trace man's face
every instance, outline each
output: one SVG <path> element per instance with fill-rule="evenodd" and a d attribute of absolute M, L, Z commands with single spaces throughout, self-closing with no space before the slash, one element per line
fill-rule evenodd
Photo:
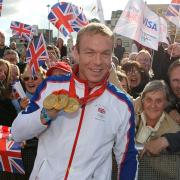
<path fill-rule="evenodd" d="M 180 98 L 180 66 L 179 66 L 175 68 L 171 71 L 169 79 L 170 79 L 170 86 L 173 92 L 176 97 Z"/>
<path fill-rule="evenodd" d="M 111 66 L 112 52 L 113 43 L 111 39 L 109 37 L 98 34 L 93 35 L 85 34 L 81 37 L 81 38 L 79 46 L 79 53 L 76 49 L 75 57 L 76 59 L 79 63 L 79 75 L 81 79 L 89 81 L 88 82 L 90 87 L 92 86 L 93 87 L 95 83 L 100 82 L 103 80 L 109 71 Z"/>

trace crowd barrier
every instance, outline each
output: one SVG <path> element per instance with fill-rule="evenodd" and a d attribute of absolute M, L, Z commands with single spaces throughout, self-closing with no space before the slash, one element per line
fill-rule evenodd
<path fill-rule="evenodd" d="M 138 180 L 180 180 L 180 153 L 162 153 L 161 155 L 154 157 L 144 156 L 142 159 L 138 158 L 139 160 L 138 173 Z M 24 149 L 22 149 L 23 160 L 25 168 L 26 174 L 26 175 L 11 174 L 11 173 L 4 172 L 0 172 L 0 180 L 28 180 L 30 174 L 33 166 L 33 162 L 35 158 L 36 154 L 36 148 L 32 146 L 29 146 Z M 114 157 L 113 155 L 112 172 L 112 180 L 117 180 L 117 167 L 116 162 Z"/>
<path fill-rule="evenodd" d="M 137 157 L 139 162 L 138 169 L 138 180 L 180 180 L 180 152 L 178 153 L 170 153 L 164 152 L 157 156 L 153 156 L 155 157 L 149 156 L 145 156 L 142 158 Z M 112 169 L 113 167 L 112 174 L 112 180 L 117 180 L 117 176 L 118 172 L 117 171 L 117 167 L 116 162 L 114 156 L 113 157 L 113 162 Z"/>

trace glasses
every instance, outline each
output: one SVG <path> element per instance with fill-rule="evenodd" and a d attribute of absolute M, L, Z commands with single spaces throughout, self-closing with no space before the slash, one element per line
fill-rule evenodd
<path fill-rule="evenodd" d="M 23 81 L 29 81 L 30 79 L 36 81 L 38 78 L 38 76 L 34 76 L 30 77 L 23 77 Z"/>
<path fill-rule="evenodd" d="M 134 75 L 132 74 L 136 75 L 140 73 L 139 71 L 135 70 L 131 71 L 129 71 L 125 74 L 130 75 Z"/>

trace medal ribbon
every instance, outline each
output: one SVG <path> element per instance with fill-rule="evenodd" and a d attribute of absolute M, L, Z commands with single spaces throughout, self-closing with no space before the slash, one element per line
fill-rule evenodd
<path fill-rule="evenodd" d="M 78 127 L 75 137 L 71 153 L 69 160 L 67 170 L 66 168 L 66 173 L 64 179 L 64 180 L 68 180 L 68 178 L 71 168 L 72 163 L 76 149 L 76 148 L 78 141 L 84 117 L 85 110 L 85 106 L 82 106 L 82 110 Z M 103 82 L 101 87 L 97 90 L 91 94 L 89 96 L 89 91 L 86 91 L 86 89 L 89 87 L 85 87 L 85 96 L 84 97 L 79 99 L 81 105 L 85 105 L 89 102 L 93 100 L 99 96 L 103 93 L 106 87 L 106 78 Z M 78 98 L 76 92 L 75 87 L 75 83 L 74 76 L 72 75 L 70 80 L 69 91 L 69 97 L 76 98 Z"/>
<path fill-rule="evenodd" d="M 106 79 L 102 82 L 102 86 L 91 94 L 88 93 L 90 92 L 86 93 L 85 92 L 85 96 L 81 98 L 78 98 L 77 93 L 76 95 L 75 83 L 74 76 L 73 74 L 70 80 L 69 93 L 69 97 L 77 98 L 78 99 L 80 104 L 83 105 L 84 105 L 100 96 L 105 90 L 106 86 L 107 79 Z M 87 86 L 86 88 L 88 88 Z"/>

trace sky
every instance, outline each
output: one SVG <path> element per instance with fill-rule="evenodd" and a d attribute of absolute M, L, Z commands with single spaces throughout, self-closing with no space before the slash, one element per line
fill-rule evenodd
<path fill-rule="evenodd" d="M 3 8 L 2 13 L 0 19 L 0 31 L 4 32 L 6 36 L 6 43 L 9 43 L 9 38 L 12 34 L 10 29 L 10 25 L 11 21 L 18 21 L 26 24 L 33 25 L 38 25 L 39 29 L 46 28 L 48 29 L 48 26 L 49 22 L 47 18 L 49 9 L 48 9 L 47 5 L 53 6 L 54 4 L 58 2 L 58 0 L 3 0 Z M 110 0 L 112 1 L 105 0 L 101 0 L 103 8 L 105 20 L 109 20 L 111 17 L 111 12 L 115 10 L 123 10 L 128 1 L 129 0 Z M 93 14 L 89 13 L 92 8 L 95 4 L 96 0 L 64 0 L 64 2 L 70 2 L 78 6 L 84 7 L 83 8 L 85 13 L 88 18 Z M 146 0 L 147 4 L 170 4 L 171 0 Z M 51 23 L 51 29 L 54 29 L 55 33 L 57 31 L 53 26 Z"/>

